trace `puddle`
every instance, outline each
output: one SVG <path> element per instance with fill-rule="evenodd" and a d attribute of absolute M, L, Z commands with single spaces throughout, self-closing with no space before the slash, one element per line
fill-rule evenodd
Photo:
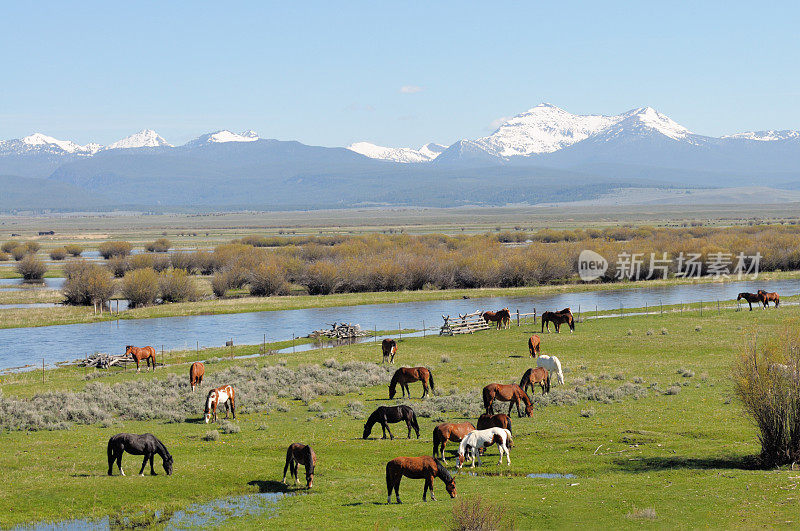
<path fill-rule="evenodd" d="M 525 477 L 531 478 L 542 479 L 572 479 L 577 477 L 573 474 L 569 474 L 547 473 L 535 473 L 529 474 Z"/>

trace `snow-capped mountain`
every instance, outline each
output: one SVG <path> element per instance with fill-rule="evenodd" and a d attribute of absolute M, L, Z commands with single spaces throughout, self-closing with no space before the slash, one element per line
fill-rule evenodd
<path fill-rule="evenodd" d="M 790 130 L 767 130 L 765 131 L 752 131 L 723 136 L 722 138 L 728 138 L 752 140 L 765 142 L 768 141 L 775 141 L 795 139 L 800 138 L 800 131 Z"/>
<path fill-rule="evenodd" d="M 104 148 L 108 150 L 113 149 L 130 149 L 148 147 L 173 147 L 168 142 L 155 131 L 150 129 L 146 129 L 110 144 Z"/>
<path fill-rule="evenodd" d="M 44 154 L 53 155 L 64 154 L 91 155 L 97 152 L 102 146 L 93 143 L 83 146 L 71 141 L 65 140 L 61 140 L 39 133 L 35 133 L 20 139 L 14 139 L 6 141 L 0 141 L 0 155 L 27 155 Z"/>
<path fill-rule="evenodd" d="M 254 131 L 250 130 L 237 134 L 227 130 L 222 130 L 203 135 L 187 143 L 186 146 L 196 146 L 206 144 L 236 142 L 251 142 L 259 140 L 259 136 Z"/>
<path fill-rule="evenodd" d="M 412 148 L 392 148 L 380 146 L 367 142 L 358 142 L 347 146 L 347 149 L 370 158 L 385 160 L 403 163 L 415 163 L 428 162 L 434 159 L 448 147 L 439 144 L 429 143 L 416 150 Z"/>

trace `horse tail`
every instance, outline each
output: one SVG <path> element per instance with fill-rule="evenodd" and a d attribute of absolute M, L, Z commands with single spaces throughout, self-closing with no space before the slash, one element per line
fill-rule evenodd
<path fill-rule="evenodd" d="M 524 374 L 521 380 L 520 379 L 519 387 L 523 389 L 525 389 L 525 384 L 527 379 L 529 379 L 529 375 L 531 374 L 532 370 L 528 369 Z"/>
<path fill-rule="evenodd" d="M 413 409 L 409 408 L 410 412 L 410 421 L 416 432 L 419 437 L 419 426 L 418 424 L 416 415 Z"/>
<path fill-rule="evenodd" d="M 435 393 L 434 381 L 432 372 L 429 368 L 428 371 L 428 376 L 429 382 L 431 389 L 432 393 Z"/>
<path fill-rule="evenodd" d="M 507 429 L 509 433 L 512 433 L 512 428 L 511 417 L 508 417 Z"/>
<path fill-rule="evenodd" d="M 513 446 L 513 437 L 510 430 L 508 429 L 507 429 L 503 431 L 505 431 L 507 435 L 507 442 L 506 446 L 509 447 Z"/>
<path fill-rule="evenodd" d="M 491 397 L 491 392 L 488 386 L 487 386 L 483 388 L 483 399 L 484 409 L 485 407 L 488 413 L 488 411 L 492 396 Z"/>

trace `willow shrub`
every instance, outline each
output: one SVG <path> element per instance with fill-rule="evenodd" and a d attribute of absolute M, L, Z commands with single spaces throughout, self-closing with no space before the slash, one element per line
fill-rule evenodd
<path fill-rule="evenodd" d="M 124 277 L 122 283 L 122 295 L 129 300 L 130 307 L 146 306 L 154 303 L 159 296 L 159 277 L 155 270 L 147 268 L 145 269 L 139 269 L 127 272 Z"/>
<path fill-rule="evenodd" d="M 113 296 L 115 289 L 112 274 L 108 269 L 98 264 L 82 260 L 75 260 L 67 263 L 64 268 L 66 280 L 62 290 L 67 304 L 80 305 L 104 304 Z"/>
<path fill-rule="evenodd" d="M 248 281 L 249 290 L 251 295 L 258 296 L 285 295 L 289 294 L 290 286 L 286 278 L 283 268 L 275 261 L 259 263 L 253 270 L 249 272 Z"/>
<path fill-rule="evenodd" d="M 65 248 L 61 247 L 62 248 L 56 248 L 52 249 L 49 253 L 50 258 L 57 261 L 64 260 L 68 254 Z"/>
<path fill-rule="evenodd" d="M 46 265 L 32 254 L 26 254 L 19 262 L 16 266 L 17 272 L 22 275 L 24 281 L 40 281 L 42 280 L 47 269 Z"/>
<path fill-rule="evenodd" d="M 165 302 L 177 302 L 192 301 L 198 299 L 198 291 L 193 278 L 190 277 L 184 269 L 171 269 L 163 272 L 159 275 L 159 288 L 162 300 Z"/>
<path fill-rule="evenodd" d="M 131 254 L 132 248 L 132 244 L 126 241 L 108 241 L 102 243 L 97 247 L 102 257 L 106 259 L 117 256 L 125 257 Z"/>
<path fill-rule="evenodd" d="M 79 257 L 83 252 L 83 247 L 77 244 L 69 244 L 64 246 L 65 250 L 71 255 L 75 257 Z"/>
<path fill-rule="evenodd" d="M 171 241 L 165 238 L 159 238 L 152 242 L 148 243 L 145 247 L 146 250 L 150 252 L 156 252 L 163 253 L 168 251 L 172 246 Z"/>

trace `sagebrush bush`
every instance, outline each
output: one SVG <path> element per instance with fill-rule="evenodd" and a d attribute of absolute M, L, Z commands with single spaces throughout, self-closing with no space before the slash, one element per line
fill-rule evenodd
<path fill-rule="evenodd" d="M 168 239 L 164 238 L 157 238 L 154 242 L 148 243 L 145 247 L 146 250 L 150 252 L 158 252 L 163 253 L 168 251 L 172 247 L 172 243 Z"/>
<path fill-rule="evenodd" d="M 514 529 L 514 524 L 508 515 L 505 507 L 486 500 L 481 495 L 459 498 L 453 506 L 448 526 L 451 531 L 494 531 L 505 528 Z"/>
<path fill-rule="evenodd" d="M 68 253 L 74 257 L 79 257 L 83 252 L 83 247 L 77 244 L 68 244 L 63 247 Z"/>
<path fill-rule="evenodd" d="M 111 299 L 115 290 L 113 279 L 110 271 L 98 264 L 83 260 L 74 260 L 67 263 L 64 268 L 65 276 L 65 281 L 62 291 L 66 303 L 76 305 L 83 305 L 104 304 Z"/>
<path fill-rule="evenodd" d="M 198 299 L 198 291 L 193 278 L 189 276 L 185 270 L 179 269 L 170 269 L 159 274 L 159 288 L 162 300 L 166 302 L 175 302 L 192 301 Z"/>
<path fill-rule="evenodd" d="M 127 272 L 124 276 L 121 289 L 123 297 L 129 300 L 129 306 L 133 307 L 149 305 L 155 303 L 159 295 L 159 276 L 154 270 L 149 269 L 139 269 Z"/>
<path fill-rule="evenodd" d="M 219 432 L 226 434 L 233 434 L 241 432 L 241 427 L 236 423 L 226 420 L 222 420 L 219 424 Z"/>
<path fill-rule="evenodd" d="M 57 261 L 64 260 L 68 254 L 65 248 L 61 247 L 52 249 L 49 253 L 50 258 Z"/>
<path fill-rule="evenodd" d="M 28 254 L 22 258 L 16 266 L 17 272 L 22 276 L 25 281 L 41 281 L 46 273 L 47 269 L 46 265 L 32 254 Z"/>
<path fill-rule="evenodd" d="M 126 241 L 109 241 L 101 243 L 98 247 L 98 250 L 103 258 L 107 259 L 113 256 L 119 256 L 124 257 L 130 255 L 132 250 L 132 244 Z"/>
<path fill-rule="evenodd" d="M 220 434 L 218 430 L 211 430 L 206 432 L 206 434 L 201 438 L 205 441 L 210 442 L 218 441 L 220 438 Z"/>

